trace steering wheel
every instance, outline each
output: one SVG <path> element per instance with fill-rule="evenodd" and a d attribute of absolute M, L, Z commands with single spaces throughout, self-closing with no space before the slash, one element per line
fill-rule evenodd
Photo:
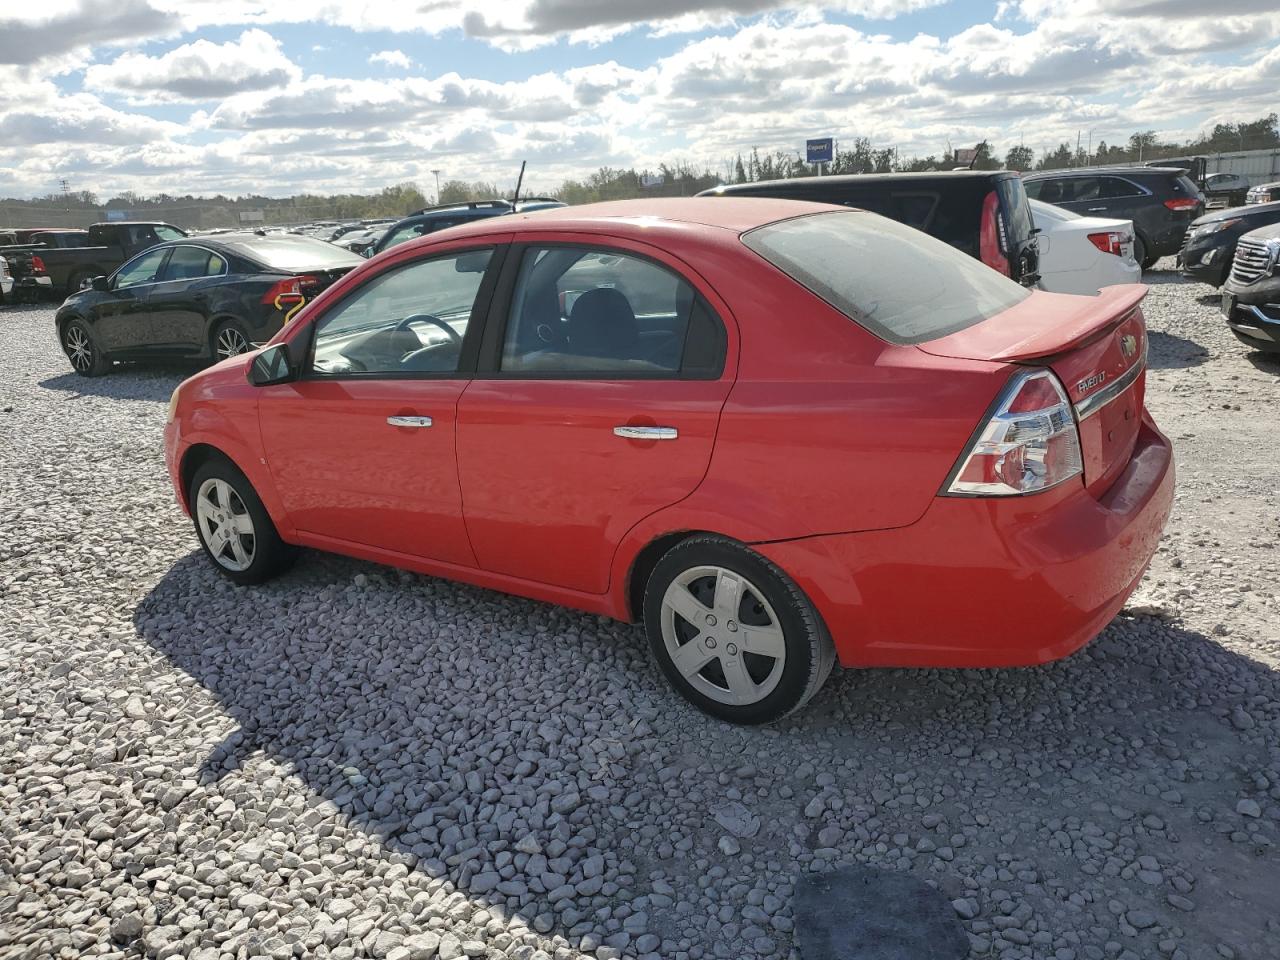
<path fill-rule="evenodd" d="M 417 314 L 406 317 L 399 322 L 393 330 L 398 331 L 408 331 L 412 324 L 421 322 L 436 326 L 445 332 L 449 339 L 461 346 L 463 338 L 447 323 L 434 315 L 424 314 Z"/>

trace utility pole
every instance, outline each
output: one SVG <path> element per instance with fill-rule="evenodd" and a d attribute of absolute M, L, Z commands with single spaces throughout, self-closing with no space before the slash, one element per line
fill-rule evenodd
<path fill-rule="evenodd" d="M 441 170 L 436 169 L 432 171 L 435 176 L 436 186 L 436 204 L 440 204 L 440 176 Z"/>

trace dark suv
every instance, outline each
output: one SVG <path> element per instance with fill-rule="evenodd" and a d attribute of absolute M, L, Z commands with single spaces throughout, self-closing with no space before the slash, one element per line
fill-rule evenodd
<path fill-rule="evenodd" d="M 1231 271 L 1222 289 L 1221 310 L 1233 332 L 1240 341 L 1255 349 L 1272 353 L 1280 352 L 1280 222 L 1249 231 L 1238 242 Z"/>
<path fill-rule="evenodd" d="M 1009 171 L 954 171 L 950 172 L 841 175 L 727 185 L 704 191 L 700 196 L 761 196 L 836 204 L 868 210 L 920 230 L 951 245 L 1025 285 L 1032 286 L 1039 280 L 1039 253 L 1029 208 L 1019 175 Z"/>
<path fill-rule="evenodd" d="M 410 215 L 392 225 L 366 255 L 373 256 L 401 243 L 450 227 L 490 217 L 565 206 L 563 202 L 547 197 L 530 197 L 513 202 L 501 199 L 468 202 L 427 207 Z"/>
<path fill-rule="evenodd" d="M 1204 197 L 1184 169 L 1168 167 L 1134 167 L 1065 170 L 1028 174 L 1023 178 L 1027 195 L 1040 201 L 1064 207 L 1080 215 L 1131 220 L 1135 230 L 1134 257 L 1145 270 L 1161 257 L 1178 253 L 1189 225 L 1204 213 Z"/>

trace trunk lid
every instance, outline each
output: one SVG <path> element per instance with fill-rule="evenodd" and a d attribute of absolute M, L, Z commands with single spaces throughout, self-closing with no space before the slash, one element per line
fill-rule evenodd
<path fill-rule="evenodd" d="M 1097 496 L 1105 492 L 1127 464 L 1134 448 L 1144 407 L 1147 339 L 1144 319 L 1139 306 L 1148 289 L 1142 284 L 1105 287 L 1096 298 L 1036 292 L 1007 311 L 957 333 L 918 345 L 918 349 L 938 356 L 1049 367 L 1058 376 L 1073 403 L 1079 427 L 1086 487 Z"/>

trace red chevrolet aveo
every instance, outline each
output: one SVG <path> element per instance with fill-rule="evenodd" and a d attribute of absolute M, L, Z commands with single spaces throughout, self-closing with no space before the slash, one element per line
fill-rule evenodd
<path fill-rule="evenodd" d="M 1094 299 L 1029 291 L 928 235 L 870 213 L 789 200 L 705 198 L 604 204 L 487 220 L 400 246 L 356 269 L 305 307 L 264 350 L 225 361 L 181 384 L 171 402 L 165 452 L 173 483 L 211 561 L 236 583 L 257 583 L 283 570 L 298 546 L 333 551 L 645 624 L 655 658 L 676 689 L 705 711 L 737 723 L 771 722 L 807 702 L 838 659 L 843 666 L 1005 666 L 1043 663 L 1081 648 L 1116 614 L 1146 569 L 1171 508 L 1172 450 L 1144 407 L 1146 339 L 1139 286 L 1111 287 Z"/>

